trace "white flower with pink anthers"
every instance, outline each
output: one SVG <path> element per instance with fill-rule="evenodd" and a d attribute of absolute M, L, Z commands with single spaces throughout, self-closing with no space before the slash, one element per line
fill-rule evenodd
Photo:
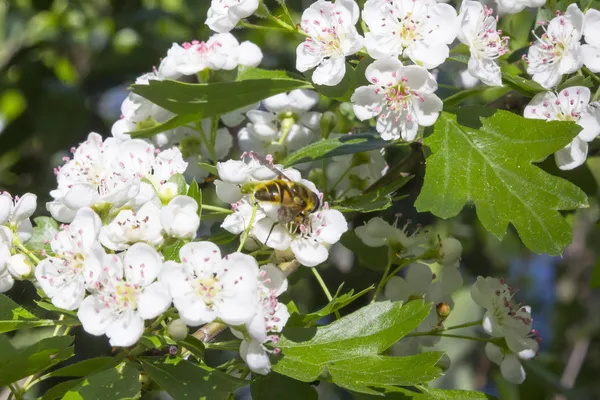
<path fill-rule="evenodd" d="M 356 116 L 362 121 L 377 117 L 376 129 L 384 140 L 392 140 L 400 138 L 406 141 L 413 141 L 417 135 L 419 126 L 432 126 L 438 118 L 443 105 L 439 97 L 434 94 L 438 87 L 435 78 L 424 68 L 416 65 L 404 66 L 397 58 L 382 58 L 374 62 L 367 67 L 365 74 L 371 85 L 357 88 L 351 98 Z"/>
<path fill-rule="evenodd" d="M 496 25 L 498 18 L 492 16 L 493 10 L 477 1 L 466 0 L 462 3 L 459 17 L 460 21 L 460 29 L 458 35 L 459 40 L 463 43 L 469 46 L 471 56 L 468 63 L 468 71 L 474 77 L 482 81 L 484 84 L 492 86 L 502 86 L 501 70 L 496 61 L 497 58 L 507 53 L 508 49 L 507 47 L 508 37 L 501 37 L 502 31 L 497 29 Z"/>
<path fill-rule="evenodd" d="M 217 320 L 231 326 L 242 326 L 250 322 L 254 317 L 258 309 L 259 293 L 257 279 L 259 273 L 257 261 L 251 256 L 240 253 L 232 253 L 222 258 L 220 250 L 216 245 L 210 242 L 193 242 L 185 245 L 180 249 L 179 255 L 181 263 L 170 261 L 166 263 L 159 280 L 167 286 L 173 298 L 173 304 L 177 309 L 181 318 L 187 325 L 196 326 Z"/>
<path fill-rule="evenodd" d="M 239 21 L 244 18 L 251 16 L 259 7 L 259 0 L 212 0 L 210 8 L 208 10 L 206 23 L 212 31 L 223 33 L 228 32 L 235 28 Z"/>
<path fill-rule="evenodd" d="M 593 72 L 596 73 L 600 72 L 600 11 L 592 8 L 586 11 L 584 19 L 584 28 L 583 35 L 587 44 L 582 45 L 581 49 L 584 65 Z"/>
<path fill-rule="evenodd" d="M 480 276 L 471 289 L 471 296 L 476 303 L 486 309 L 482 325 L 485 332 L 496 338 L 504 338 L 506 342 L 506 348 L 501 348 L 491 343 L 486 346 L 486 353 L 491 361 L 499 365 L 503 376 L 511 382 L 519 384 L 525 380 L 525 372 L 519 360 L 520 359 L 528 360 L 534 358 L 538 350 L 537 332 L 531 328 L 533 321 L 530 307 L 514 303 L 513 298 L 515 291 L 510 288 L 503 279 L 491 278 L 484 278 Z"/>
<path fill-rule="evenodd" d="M 559 15 L 550 21 L 546 29 L 543 24 L 544 33 L 540 36 L 536 36 L 537 40 L 531 46 L 525 59 L 528 65 L 527 72 L 533 76 L 533 80 L 546 88 L 553 88 L 559 83 L 562 76 L 577 71 L 583 64 L 580 41 L 582 36 L 583 30 L 584 15 L 576 4 L 571 4 L 563 15 Z"/>
<path fill-rule="evenodd" d="M 26 242 L 31 238 L 33 229 L 30 218 L 35 211 L 37 206 L 37 196 L 31 193 L 27 193 L 21 197 L 17 197 L 13 198 L 8 192 L 0 193 L 0 225 L 4 225 L 17 235 L 22 242 Z"/>
<path fill-rule="evenodd" d="M 401 55 L 409 58 L 416 64 L 429 69 L 435 68 L 444 62 L 449 56 L 449 46 L 457 36 L 458 23 L 456 10 L 450 5 L 439 3 L 434 0 L 368 0 L 365 4 L 362 16 L 370 31 L 365 35 L 365 45 L 370 56 L 376 59 L 391 57 L 396 58 Z"/>
<path fill-rule="evenodd" d="M 265 342 L 275 345 L 280 341 L 278 335 L 286 324 L 290 315 L 285 304 L 278 302 L 277 297 L 287 290 L 288 283 L 284 272 L 273 264 L 268 264 L 261 267 L 258 278 L 258 284 L 260 295 L 258 311 L 254 318 L 245 326 L 245 333 L 236 329 L 232 329 L 233 334 L 243 340 L 240 346 L 240 355 L 252 371 L 263 375 L 269 373 L 271 364 L 268 355 L 271 352 L 278 353 L 280 349 L 269 350 L 264 346 Z"/>
<path fill-rule="evenodd" d="M 78 210 L 72 223 L 56 234 L 50 243 L 54 256 L 43 259 L 35 270 L 35 276 L 41 287 L 55 306 L 68 310 L 77 309 L 85 297 L 86 288 L 93 291 L 110 276 L 110 271 L 104 268 L 106 253 L 97 239 L 102 226 L 102 222 L 92 209 L 85 207 Z"/>
<path fill-rule="evenodd" d="M 143 334 L 144 328 L 144 320 L 155 318 L 167 310 L 171 303 L 171 297 L 166 287 L 156 280 L 163 267 L 162 256 L 146 243 L 136 243 L 127 250 L 119 255 L 108 255 L 105 264 L 110 266 L 112 273 L 92 295 L 85 298 L 79 308 L 77 315 L 85 331 L 95 336 L 107 335 L 112 346 L 125 347 L 135 344 Z"/>
<path fill-rule="evenodd" d="M 312 76 L 313 83 L 320 85 L 335 86 L 341 82 L 346 72 L 346 57 L 356 53 L 363 47 L 363 37 L 359 35 L 355 26 L 358 21 L 360 13 L 358 6 L 353 0 L 338 0 L 334 3 L 328 1 L 318 0 L 303 12 L 301 26 L 304 31 L 309 37 L 296 48 L 296 67 L 298 71 L 304 72 L 316 67 Z"/>
<path fill-rule="evenodd" d="M 220 33 L 211 36 L 206 42 L 195 40 L 181 44 L 174 43 L 161 63 L 158 69 L 158 75 L 164 79 L 177 79 L 184 75 L 193 75 L 206 69 L 215 70 L 232 70 L 241 65 L 253 67 L 258 66 L 262 60 L 262 53 L 259 47 L 252 43 L 247 41 L 240 44 L 236 38 L 230 33 Z"/>
<path fill-rule="evenodd" d="M 565 88 L 560 93 L 546 92 L 537 94 L 524 109 L 524 117 L 536 119 L 567 121 L 574 122 L 584 128 L 573 140 L 569 145 L 555 153 L 556 162 L 560 169 L 569 170 L 582 165 L 586 160 L 588 149 L 588 143 L 595 139 L 600 133 L 600 102 L 589 103 L 591 95 L 589 88 L 580 86 Z"/>

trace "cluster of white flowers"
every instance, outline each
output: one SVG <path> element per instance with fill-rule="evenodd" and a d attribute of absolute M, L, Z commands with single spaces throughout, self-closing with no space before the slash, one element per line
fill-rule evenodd
<path fill-rule="evenodd" d="M 320 138 L 318 131 L 320 125 L 321 113 L 312 110 L 317 104 L 319 100 L 319 94 L 311 90 L 297 89 L 287 93 L 278 94 L 262 101 L 261 105 L 254 105 L 246 112 L 246 116 L 249 121 L 237 134 L 239 147 L 242 152 L 254 152 L 262 156 L 269 154 L 282 155 L 289 154 L 316 141 Z"/>
<path fill-rule="evenodd" d="M 287 218 L 283 215 L 284 207 L 276 202 L 255 201 L 252 192 L 258 183 L 278 178 L 277 173 L 257 160 L 250 154 L 248 162 L 233 160 L 217 164 L 220 180 L 216 180 L 217 194 L 222 201 L 232 204 L 234 212 L 224 220 L 222 227 L 231 233 L 239 234 L 249 229 L 251 239 L 248 243 L 251 247 L 254 240 L 272 249 L 276 249 L 282 258 L 291 252 L 302 265 L 313 267 L 325 261 L 328 257 L 328 248 L 339 240 L 341 236 L 348 228 L 346 220 L 340 212 L 329 208 L 327 203 L 315 204 L 316 209 L 311 211 L 300 220 Z M 298 184 L 314 194 L 321 201 L 322 197 L 313 183 L 301 177 L 300 172 L 294 169 L 283 169 L 279 166 L 272 166 L 280 169 L 285 176 L 287 184 Z M 291 197 L 295 196 L 285 187 Z M 298 200 L 292 197 L 292 201 Z"/>
<path fill-rule="evenodd" d="M 0 193 L 0 293 L 6 292 L 12 288 L 15 280 L 27 279 L 31 275 L 32 267 L 31 262 L 22 254 L 15 251 L 14 244 L 17 243 L 21 245 L 31 239 L 33 230 L 30 218 L 36 209 L 37 197 L 29 192 L 20 198 L 13 198 L 8 192 Z"/>
<path fill-rule="evenodd" d="M 490 360 L 500 366 L 501 372 L 505 379 L 511 382 L 519 384 L 525 380 L 525 372 L 519 360 L 529 360 L 536 356 L 539 347 L 537 333 L 532 327 L 531 307 L 513 303 L 512 299 L 515 291 L 510 288 L 503 279 L 478 277 L 476 282 L 471 289 L 471 296 L 476 303 L 486 309 L 482 325 L 485 332 L 494 338 L 503 338 L 505 342 L 490 342 L 486 344 L 485 351 Z"/>
<path fill-rule="evenodd" d="M 576 4 L 570 4 L 564 14 L 557 13 L 557 16 L 548 22 L 540 21 L 543 32 L 540 36 L 536 35 L 536 40 L 531 46 L 525 59 L 528 65 L 527 72 L 532 75 L 534 81 L 548 89 L 552 88 L 559 84 L 562 76 L 579 70 L 584 64 L 597 73 L 600 69 L 600 44 L 598 40 L 600 12 L 592 9 L 587 12 L 585 16 Z M 582 47 L 581 43 L 582 35 L 588 43 Z"/>
<path fill-rule="evenodd" d="M 549 121 L 557 120 L 562 121 L 573 121 L 583 128 L 569 145 L 555 153 L 556 162 L 560 169 L 569 170 L 582 165 L 586 160 L 588 149 L 588 143 L 595 139 L 600 133 L 600 102 L 590 102 L 591 94 L 587 87 L 577 86 L 566 88 L 559 93 L 547 91 L 537 94 L 525 108 L 524 113 L 525 118 L 542 119 Z"/>

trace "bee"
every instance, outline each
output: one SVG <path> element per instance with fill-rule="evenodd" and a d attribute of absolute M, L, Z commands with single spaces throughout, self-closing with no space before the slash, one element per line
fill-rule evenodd
<path fill-rule="evenodd" d="M 253 187 L 253 193 L 255 200 L 264 203 L 268 203 L 280 206 L 278 214 L 279 223 L 286 224 L 293 221 L 298 226 L 302 225 L 307 220 L 308 215 L 318 210 L 321 206 L 320 196 L 301 183 L 295 182 L 288 177 L 281 171 L 265 160 L 264 161 L 256 155 L 253 156 L 277 175 L 276 179 L 268 181 L 256 183 Z"/>

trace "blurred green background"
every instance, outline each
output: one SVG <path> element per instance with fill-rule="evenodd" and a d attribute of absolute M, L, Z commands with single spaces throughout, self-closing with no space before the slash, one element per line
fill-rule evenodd
<path fill-rule="evenodd" d="M 144 0 L 140 1 L 106 0 L 0 0 L 0 189 L 16 194 L 30 192 L 37 193 L 41 207 L 37 213 L 46 214 L 43 205 L 55 183 L 53 168 L 62 163 L 61 159 L 92 130 L 108 137 L 112 123 L 119 117 L 121 102 L 127 94 L 127 87 L 138 76 L 157 66 L 171 43 L 207 39 L 210 33 L 204 23 L 209 0 Z M 591 198 L 589 209 L 569 215 L 574 231 L 574 241 L 562 257 L 535 256 L 524 248 L 512 229 L 502 242 L 488 234 L 478 223 L 473 209 L 466 209 L 459 217 L 449 221 L 438 221 L 430 215 L 417 214 L 412 205 L 420 187 L 424 165 L 416 166 L 417 177 L 405 188 L 409 197 L 397 203 L 387 216 L 389 222 L 398 217 L 403 225 L 410 218 L 409 230 L 416 229 L 417 224 L 432 225 L 432 232 L 452 235 L 463 241 L 465 249 L 462 265 L 466 283 L 471 283 L 477 275 L 505 276 L 512 286 L 522 288 L 517 298 L 532 306 L 535 319 L 534 326 L 542 335 L 542 349 L 537 359 L 526 364 L 529 379 L 520 387 L 503 382 L 497 367 L 488 362 L 480 343 L 451 340 L 440 343 L 440 349 L 448 349 L 453 364 L 447 375 L 436 383 L 442 387 L 485 390 L 504 400 L 571 399 L 600 399 L 600 292 L 590 289 L 590 280 L 600 282 L 600 276 L 592 276 L 599 246 L 597 193 L 600 162 L 592 156 L 587 165 L 566 175 L 584 188 Z M 332 260 L 322 272 L 328 285 L 333 290 L 345 281 L 344 290 L 362 289 L 377 281 L 382 274 L 357 263 L 341 246 L 332 250 Z M 293 69 L 298 38 L 284 34 L 237 30 L 232 33 L 240 40 L 252 40 L 262 48 L 265 56 L 262 67 Z M 290 296 L 306 311 L 322 306 L 326 300 L 310 274 L 303 270 L 293 276 Z M 76 355 L 81 358 L 110 352 L 105 338 L 92 338 L 75 329 L 78 335 Z M 466 289 L 456 295 L 457 312 L 450 316 L 449 325 L 478 318 L 480 311 L 472 303 Z M 35 292 L 29 283 L 21 282 L 8 294 L 18 302 L 30 305 Z M 318 387 L 322 398 L 332 399 L 352 397 L 324 384 Z M 504 108 L 522 107 L 524 99 L 511 95 L 496 104 Z M 37 339 L 34 331 L 17 334 L 13 339 L 16 345 Z M 288 1 L 295 18 L 311 1 Z M 544 167 L 558 173 L 552 160 L 547 160 Z M 343 312 L 350 312 L 361 305 L 360 301 Z M 371 216 L 363 216 L 353 222 L 357 224 Z"/>

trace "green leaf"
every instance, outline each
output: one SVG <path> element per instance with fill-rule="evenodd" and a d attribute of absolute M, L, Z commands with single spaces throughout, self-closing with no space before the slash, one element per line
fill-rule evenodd
<path fill-rule="evenodd" d="M 386 268 L 388 261 L 388 253 L 387 248 L 383 246 L 375 249 L 364 244 L 356 234 L 354 230 L 350 230 L 343 234 L 340 241 L 347 248 L 352 250 L 358 259 L 359 263 L 363 266 L 372 270 L 381 271 Z"/>
<path fill-rule="evenodd" d="M 9 349 L 7 346 L 8 342 L 2 344 L 2 353 L 7 352 L 0 357 L 0 387 L 47 369 L 72 356 L 73 354 L 73 347 L 71 347 L 74 338 L 71 336 L 62 336 L 58 337 L 52 337 L 43 339 L 32 345 L 24 349 L 15 350 L 12 346 Z"/>
<path fill-rule="evenodd" d="M 139 372 L 134 368 L 126 364 L 121 365 L 111 369 L 96 373 L 86 377 L 83 381 L 68 391 L 63 398 L 65 400 L 102 400 L 131 399 L 138 398 L 141 390 L 141 385 L 139 381 Z"/>
<path fill-rule="evenodd" d="M 62 368 L 60 368 L 47 374 L 46 377 L 82 377 L 98 371 L 113 367 L 119 361 L 114 357 L 96 357 L 68 365 Z"/>
<path fill-rule="evenodd" d="M 34 219 L 35 226 L 33 230 L 31 239 L 24 245 L 30 250 L 43 250 L 50 251 L 51 249 L 49 243 L 50 241 L 58 231 L 59 227 L 58 222 L 49 217 L 40 216 Z"/>
<path fill-rule="evenodd" d="M 344 155 L 374 150 L 390 146 L 392 143 L 379 138 L 371 133 L 362 133 L 364 134 L 346 135 L 338 138 L 323 140 L 319 141 L 302 148 L 290 155 L 282 162 L 285 167 L 304 162 L 312 161 Z"/>
<path fill-rule="evenodd" d="M 54 400 L 60 398 L 62 398 L 65 394 L 67 392 L 81 383 L 84 379 L 75 379 L 56 384 L 45 392 L 40 400 Z M 34 389 L 38 386 L 36 385 Z"/>
<path fill-rule="evenodd" d="M 238 81 L 253 80 L 262 79 L 297 80 L 303 80 L 302 76 L 298 74 L 294 74 L 284 70 L 267 70 L 253 67 L 239 66 L 236 80 Z"/>
<path fill-rule="evenodd" d="M 340 286 L 337 292 L 329 303 L 324 307 L 318 311 L 304 315 L 292 314 L 288 322 L 287 326 L 309 326 L 318 320 L 337 311 L 342 308 L 350 304 L 363 295 L 374 289 L 373 285 L 355 294 L 354 293 L 354 289 L 340 296 L 339 293 L 343 287 Z"/>
<path fill-rule="evenodd" d="M 179 250 L 188 242 L 184 240 L 172 238 L 172 239 L 166 241 L 161 251 L 166 261 L 173 261 L 180 262 L 179 255 Z"/>
<path fill-rule="evenodd" d="M 574 75 L 566 80 L 557 87 L 557 92 L 559 92 L 566 88 L 574 86 L 583 86 L 589 88 L 593 88 L 594 84 L 589 76 L 585 77 L 578 75 Z"/>
<path fill-rule="evenodd" d="M 505 72 L 502 72 L 502 80 L 504 84 L 521 93 L 529 97 L 532 97 L 536 94 L 547 90 L 536 82 L 522 77 Z"/>
<path fill-rule="evenodd" d="M 16 303 L 7 296 L 3 294 L 0 294 L 0 333 L 12 331 L 23 328 L 39 326 L 50 326 L 54 324 L 54 321 L 40 321 L 37 317 L 21 306 Z"/>
<path fill-rule="evenodd" d="M 358 196 L 340 201 L 332 202 L 330 207 L 343 212 L 357 212 L 366 213 L 384 210 L 390 207 L 393 203 L 391 195 L 402 187 L 411 180 L 414 176 L 406 176 L 408 177 L 403 177 L 387 185 L 371 192 L 368 191 Z"/>
<path fill-rule="evenodd" d="M 497 400 L 496 397 L 480 392 L 456 390 L 428 389 L 426 393 L 418 394 L 412 398 L 415 400 Z"/>
<path fill-rule="evenodd" d="M 159 133 L 176 128 L 180 126 L 186 125 L 190 123 L 199 121 L 203 118 L 201 114 L 196 115 L 192 114 L 190 115 L 176 115 L 164 122 L 153 126 L 148 128 L 141 129 L 129 132 L 129 135 L 133 138 L 150 138 Z"/>
<path fill-rule="evenodd" d="M 131 88 L 133 92 L 166 109 L 179 115 L 193 115 L 198 120 L 219 115 L 253 104 L 271 96 L 300 88 L 311 88 L 310 84 L 303 80 L 288 78 L 270 78 L 266 79 L 255 79 L 233 82 L 222 82 L 207 84 L 192 84 L 168 80 L 152 80 L 146 85 L 132 85 Z"/>
<path fill-rule="evenodd" d="M 334 86 L 327 86 L 314 84 L 314 89 L 326 97 L 340 101 L 349 101 L 357 86 L 357 76 L 355 71 L 351 64 L 346 63 L 346 72 L 341 82 Z M 312 81 L 313 70 L 303 74 Z"/>
<path fill-rule="evenodd" d="M 55 306 L 53 304 L 46 302 L 42 301 L 34 300 L 37 306 L 43 309 L 61 314 L 69 315 L 74 317 L 78 316 L 76 311 L 69 310 L 65 310 Z"/>
<path fill-rule="evenodd" d="M 44 320 L 0 320 L 0 333 L 4 333 L 17 330 L 28 328 L 43 327 L 47 327 L 60 325 L 67 326 L 75 326 L 80 325 L 80 321 L 66 321 Z"/>
<path fill-rule="evenodd" d="M 184 360 L 181 361 L 175 365 L 171 364 L 142 360 L 142 365 L 145 372 L 175 400 L 205 399 L 212 400 L 227 399 L 231 393 L 235 392 L 239 388 L 246 385 L 246 382 L 230 376 L 218 370 L 212 370 L 207 367 L 203 367 Z"/>
<path fill-rule="evenodd" d="M 200 340 L 192 335 L 188 335 L 185 339 L 180 342 L 182 346 L 183 346 L 199 359 L 203 359 L 206 348 L 205 344 Z"/>
<path fill-rule="evenodd" d="M 202 212 L 202 193 L 196 180 L 194 178 L 188 189 L 187 194 L 187 195 L 195 200 L 198 206 L 198 210 L 197 212 L 198 216 L 200 216 Z"/>
<path fill-rule="evenodd" d="M 272 373 L 254 380 L 250 385 L 250 390 L 252 398 L 258 400 L 278 400 L 282 399 L 291 400 L 318 400 L 318 395 L 314 387 L 306 383 L 298 381 L 273 372 Z"/>
<path fill-rule="evenodd" d="M 377 359 L 382 359 L 382 366 L 395 362 L 377 355 L 418 326 L 429 313 L 432 304 L 425 304 L 421 299 L 404 304 L 389 301 L 373 303 L 326 326 L 315 328 L 285 328 L 278 346 L 284 355 L 273 366 L 273 370 L 286 376 L 306 382 L 313 382 L 327 369 L 332 376 L 336 374 L 343 377 L 344 369 L 356 370 L 358 375 L 365 376 L 369 371 L 361 369 L 361 364 L 366 363 L 375 364 Z"/>
<path fill-rule="evenodd" d="M 434 133 L 423 142 L 431 148 L 432 155 L 428 157 L 424 185 L 415 205 L 419 213 L 428 211 L 443 219 L 457 215 L 469 200 L 475 204 L 478 217 L 486 229 L 501 239 L 505 234 L 509 222 L 513 224 L 526 246 L 534 252 L 558 255 L 571 241 L 572 233 L 569 225 L 558 210 L 569 210 L 587 206 L 587 198 L 579 188 L 567 181 L 550 175 L 530 163 L 544 158 L 561 149 L 577 135 L 581 128 L 572 123 L 528 119 L 503 111 L 496 111 L 490 118 L 481 118 L 482 126 L 462 126 L 455 115 L 443 112 L 434 126 Z M 464 123 L 482 113 L 476 110 L 468 109 Z"/>
<path fill-rule="evenodd" d="M 187 183 L 185 178 L 182 174 L 178 173 L 176 174 L 175 174 L 169 178 L 168 182 L 175 183 L 177 186 L 177 194 L 180 195 L 184 195 L 186 194 L 188 189 L 187 187 Z"/>

